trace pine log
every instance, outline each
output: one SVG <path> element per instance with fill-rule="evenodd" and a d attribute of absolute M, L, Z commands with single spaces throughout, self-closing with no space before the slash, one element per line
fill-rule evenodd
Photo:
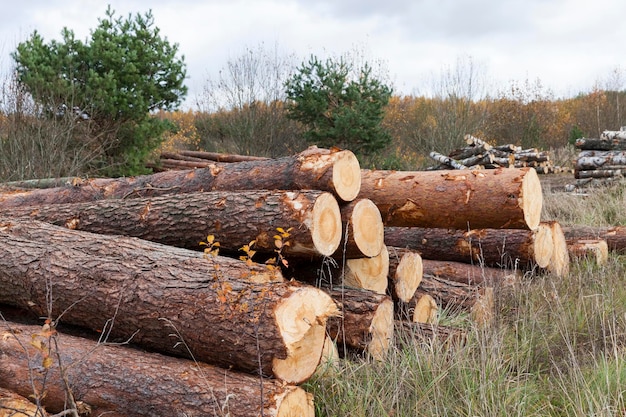
<path fill-rule="evenodd" d="M 478 285 L 483 283 L 492 286 L 517 280 L 521 274 L 520 270 L 501 268 L 496 268 L 460 262 L 448 261 L 443 261 L 428 259 L 423 259 L 423 273 L 435 276 L 446 280 L 464 283 L 470 285 Z"/>
<path fill-rule="evenodd" d="M 606 241 L 601 239 L 571 239 L 567 241 L 567 246 L 570 257 L 578 259 L 582 258 L 589 259 L 593 259 L 597 265 L 603 265 L 607 263 L 608 259 L 608 246 Z"/>
<path fill-rule="evenodd" d="M 553 250 L 551 258 L 547 268 L 548 271 L 559 277 L 564 277 L 569 273 L 570 265 L 570 258 L 569 256 L 566 237 L 559 222 L 557 221 L 547 221 L 541 223 L 550 229 L 553 242 Z"/>
<path fill-rule="evenodd" d="M 493 303 L 492 295 L 485 289 L 489 287 L 474 285 L 470 285 L 446 280 L 433 276 L 425 274 L 413 300 L 412 299 L 410 304 L 415 305 L 423 294 L 427 294 L 433 297 L 438 305 L 441 305 L 444 309 L 448 309 L 452 311 L 471 311 L 477 303 L 481 303 L 485 305 L 489 308 L 493 309 Z M 485 308 L 481 304 L 480 308 Z M 486 302 L 482 299 L 487 298 Z"/>
<path fill-rule="evenodd" d="M 413 250 L 402 248 L 392 247 L 388 247 L 389 259 L 388 288 L 388 292 L 394 300 L 405 302 L 409 302 L 413 296 L 421 281 L 423 273 L 423 268 L 422 259 L 419 253 Z"/>
<path fill-rule="evenodd" d="M 45 373 L 42 365 L 44 350 L 36 349 L 32 342 L 45 342 L 49 351 L 60 355 L 64 372 L 75 399 L 84 409 L 90 409 L 93 416 L 105 415 L 111 417 L 228 415 L 232 417 L 267 416 L 314 416 L 312 397 L 300 388 L 246 374 L 239 373 L 194 361 L 146 352 L 126 346 L 103 344 L 88 339 L 57 333 L 51 337 L 57 344 L 51 343 L 47 337 L 42 337 L 42 326 L 11 323 L 9 331 L 6 323 L 0 323 L 0 385 L 27 397 L 33 394 L 32 376 L 34 387 L 45 394 L 41 403 L 51 412 L 60 413 L 66 410 L 66 398 L 57 355 L 51 354 L 52 362 Z"/>
<path fill-rule="evenodd" d="M 393 311 L 393 301 L 387 296 L 364 290 L 343 288 L 345 289 L 326 290 L 339 306 L 341 317 L 329 317 L 328 322 L 328 331 L 331 338 L 336 341 L 338 348 L 345 346 L 349 348 L 367 352 L 373 359 L 382 360 L 386 355 L 393 337 L 394 328 Z"/>
<path fill-rule="evenodd" d="M 41 316 L 55 318 L 61 316 L 63 322 L 95 330 L 108 329 L 112 338 L 132 341 L 140 346 L 174 355 L 187 356 L 191 354 L 196 360 L 274 377 L 290 383 L 299 383 L 311 376 L 319 362 L 324 341 L 325 319 L 336 311 L 333 301 L 319 289 L 290 282 L 255 283 L 241 277 L 241 269 L 231 272 L 222 263 L 216 264 L 187 255 L 189 251 L 132 238 L 114 237 L 70 230 L 35 221 L 1 220 L 0 226 L 0 302 L 32 310 Z"/>
<path fill-rule="evenodd" d="M 312 147 L 296 155 L 275 159 L 234 163 L 215 163 L 206 168 L 180 171 L 165 171 L 154 174 L 127 178 L 90 179 L 77 184 L 54 188 L 24 192 L 0 194 L 0 208 L 6 212 L 12 207 L 92 201 L 113 198 L 150 197 L 166 194 L 177 194 L 204 191 L 224 190 L 231 191 L 237 190 L 272 189 L 292 190 L 311 189 L 331 192 L 343 201 L 351 201 L 357 196 L 360 189 L 360 170 L 358 161 L 352 152 L 323 149 Z"/>
<path fill-rule="evenodd" d="M 413 312 L 411 321 L 417 323 L 424 323 L 433 324 L 437 322 L 439 311 L 439 307 L 435 299 L 429 294 L 420 289 L 417 297 L 415 297 L 415 301 L 412 307 Z"/>
<path fill-rule="evenodd" d="M 227 154 L 214 152 L 198 151 L 183 150 L 178 152 L 179 155 L 187 157 L 192 157 L 200 159 L 209 160 L 219 162 L 230 162 L 228 163 L 239 162 L 261 160 L 266 160 L 271 159 L 266 157 L 255 156 L 235 154 Z"/>
<path fill-rule="evenodd" d="M 25 397 L 2 387 L 2 383 L 0 381 L 0 417 L 47 417 L 49 414 L 40 406 L 34 404 Z"/>
<path fill-rule="evenodd" d="M 344 283 L 353 287 L 367 289 L 380 294 L 386 294 L 388 285 L 389 265 L 389 252 L 384 244 L 381 251 L 376 257 L 349 259 L 346 262 L 346 266 L 344 276 Z"/>
<path fill-rule="evenodd" d="M 575 143 L 575 147 L 581 150 L 626 150 L 626 136 L 622 139 L 616 138 L 611 139 L 587 138 L 581 138 L 577 139 Z"/>
<path fill-rule="evenodd" d="M 401 320 L 395 320 L 396 336 L 396 340 L 399 346 L 405 348 L 415 348 L 415 342 L 424 342 L 431 346 L 433 341 L 439 340 L 445 343 L 462 344 L 466 338 L 466 334 L 463 329 L 447 326 L 426 323 L 412 322 Z"/>
<path fill-rule="evenodd" d="M 341 206 L 340 210 L 341 214 L 341 221 L 344 226 L 343 236 L 341 238 L 341 242 L 333 255 L 337 259 L 371 257 L 378 256 L 381 252 L 384 245 L 384 227 L 381 215 L 379 209 L 371 200 L 361 198 Z"/>
<path fill-rule="evenodd" d="M 540 224 L 536 230 L 508 229 L 482 229 L 465 231 L 453 229 L 442 229 L 411 227 L 385 227 L 385 241 L 388 246 L 407 248 L 415 250 L 420 253 L 423 259 L 461 262 L 492 267 L 512 269 L 514 268 L 531 269 L 537 266 L 544 268 L 548 266 L 552 257 L 554 244 L 549 226 Z"/>
<path fill-rule="evenodd" d="M 541 186 L 536 172 L 531 168 L 515 169 L 503 169 L 471 171 L 396 171 L 362 170 L 362 177 L 360 197 L 372 200 L 379 207 L 385 226 L 411 226 L 437 228 L 477 229 L 482 228 L 512 228 L 535 229 L 539 224 L 543 201 Z"/>
<path fill-rule="evenodd" d="M 336 344 L 332 338 L 327 335 L 325 339 L 320 362 L 313 376 L 318 378 L 326 376 L 330 376 L 332 377 L 336 375 L 336 371 L 339 363 L 339 352 Z"/>
<path fill-rule="evenodd" d="M 614 131 L 606 130 L 600 135 L 600 139 L 607 140 L 613 140 L 617 139 L 622 140 L 626 140 L 626 131 L 624 130 Z"/>
<path fill-rule="evenodd" d="M 161 196 L 152 198 L 112 199 L 93 202 L 14 208 L 9 211 L 11 217 L 26 217 L 73 229 L 102 234 L 131 236 L 164 244 L 198 250 L 204 248 L 199 244 L 212 234 L 223 250 L 236 252 L 254 240 L 254 250 L 272 254 L 277 248 L 274 237 L 277 233 L 276 228 L 291 229 L 287 239 L 290 243 L 281 247 L 284 256 L 330 256 L 338 250 L 342 237 L 342 226 L 339 206 L 332 194 L 315 190 L 285 191 L 250 190 L 244 193 L 233 191 L 220 191 Z M 358 249 L 349 246 L 353 253 Z"/>

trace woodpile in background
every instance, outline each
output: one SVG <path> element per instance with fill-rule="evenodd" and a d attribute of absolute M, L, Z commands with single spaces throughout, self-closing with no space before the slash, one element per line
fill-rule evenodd
<path fill-rule="evenodd" d="M 530 167 L 433 171 L 363 171 L 351 151 L 310 148 L 299 154 L 277 159 L 225 156 L 218 161 L 189 161 L 169 154 L 168 160 L 206 164 L 196 169 L 182 163 L 152 175 L 132 178 L 78 180 L 52 188 L 5 189 L 0 195 L 0 308 L 3 318 L 0 341 L 0 387 L 57 413 L 67 406 L 68 383 L 73 388 L 70 406 L 89 408 L 95 415 L 211 415 L 219 412 L 233 416 L 314 416 L 313 398 L 299 387 L 327 362 L 354 352 L 382 361 L 398 334 L 409 332 L 415 340 L 425 338 L 462 339 L 462 331 L 437 325 L 439 310 L 471 314 L 478 322 L 488 322 L 500 287 L 530 272 L 551 273 L 560 278 L 568 273 L 569 243 L 558 223 L 540 221 L 543 193 L 535 170 Z M 49 318 L 46 323 L 25 320 L 24 316 Z M 29 375 L 34 366 L 41 370 L 31 382 Z M 63 357 L 62 364 L 52 353 L 53 345 Z M 186 153 L 180 157 L 202 159 Z"/>
<path fill-rule="evenodd" d="M 429 156 L 439 164 L 431 169 L 494 169 L 502 167 L 507 168 L 516 167 L 514 168 L 533 167 L 538 174 L 545 174 L 566 172 L 565 168 L 553 165 L 548 152 L 539 150 L 535 148 L 524 149 L 514 144 L 492 145 L 474 136 L 465 134 L 466 147 L 453 150 L 447 156 L 433 151 Z"/>
<path fill-rule="evenodd" d="M 575 176 L 577 186 L 598 185 L 610 184 L 620 180 L 626 176 L 626 127 L 622 127 L 620 131 L 604 131 L 599 138 L 583 138 L 577 139 L 575 145 L 580 151 L 575 162 Z"/>

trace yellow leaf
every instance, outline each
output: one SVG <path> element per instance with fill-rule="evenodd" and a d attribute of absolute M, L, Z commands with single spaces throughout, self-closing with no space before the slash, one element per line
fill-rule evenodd
<path fill-rule="evenodd" d="M 51 368 L 49 367 L 53 364 L 53 360 L 52 357 L 49 356 L 45 358 L 44 359 L 42 364 L 45 369 Z"/>
<path fill-rule="evenodd" d="M 286 231 L 281 227 L 279 227 L 275 229 L 277 230 L 277 231 L 281 233 L 283 233 Z"/>
<path fill-rule="evenodd" d="M 275 244 L 276 248 L 281 249 L 283 245 L 283 244 L 282 240 L 275 240 Z"/>

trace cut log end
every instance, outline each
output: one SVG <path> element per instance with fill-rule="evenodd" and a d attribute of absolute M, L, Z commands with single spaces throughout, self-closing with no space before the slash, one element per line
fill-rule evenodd
<path fill-rule="evenodd" d="M 378 256 L 367 258 L 348 259 L 346 262 L 347 268 L 344 278 L 344 282 L 349 286 L 365 289 L 381 294 L 386 294 L 388 284 L 389 262 L 389 252 L 384 244 Z"/>
<path fill-rule="evenodd" d="M 315 376 L 319 377 L 328 376 L 332 376 L 336 375 L 338 367 L 339 358 L 339 354 L 337 346 L 333 339 L 327 335 L 324 343 L 321 360 L 315 373 Z"/>
<path fill-rule="evenodd" d="M 367 352 L 376 360 L 383 360 L 386 356 L 389 350 L 390 344 L 393 340 L 394 326 L 394 307 L 392 299 L 385 299 L 377 309 L 372 321 L 369 329 L 371 337 L 371 341 L 367 347 Z"/>
<path fill-rule="evenodd" d="M 553 242 L 553 252 L 551 260 L 547 270 L 558 277 L 564 277 L 569 273 L 570 261 L 566 237 L 560 225 L 557 221 L 546 222 L 551 229 Z"/>
<path fill-rule="evenodd" d="M 541 215 L 543 203 L 543 195 L 540 181 L 536 172 L 533 168 L 529 168 L 522 181 L 521 200 L 522 209 L 524 213 L 524 219 L 529 229 L 534 230 L 539 226 L 541 219 Z"/>
<path fill-rule="evenodd" d="M 438 316 L 439 308 L 434 298 L 427 294 L 425 294 L 420 297 L 415 306 L 413 315 L 412 320 L 415 323 L 423 323 L 432 324 L 436 323 Z"/>
<path fill-rule="evenodd" d="M 352 225 L 355 243 L 364 256 L 371 257 L 379 255 L 384 244 L 384 225 L 380 211 L 376 205 L 369 199 L 362 199 L 355 204 L 352 216 Z"/>
<path fill-rule="evenodd" d="M 293 389 L 287 391 L 285 396 L 283 397 L 276 414 L 277 417 L 295 417 L 299 416 L 308 417 L 315 417 L 315 412 L 313 400 L 313 395 L 298 387 L 293 387 Z"/>
<path fill-rule="evenodd" d="M 595 260 L 597 265 L 603 265 L 607 263 L 608 259 L 608 245 L 605 239 L 589 239 L 571 240 L 567 240 L 568 249 L 570 256 L 574 258 L 586 258 Z"/>
<path fill-rule="evenodd" d="M 475 323 L 481 326 L 487 325 L 492 322 L 495 312 L 495 306 L 494 291 L 492 287 L 484 287 L 480 293 L 470 311 L 470 314 Z"/>
<path fill-rule="evenodd" d="M 534 233 L 533 248 L 533 256 L 537 266 L 544 268 L 548 267 L 551 262 L 554 251 L 554 242 L 552 234 L 552 229 L 550 225 L 546 223 L 539 224 Z"/>
<path fill-rule="evenodd" d="M 341 151 L 337 153 L 337 158 L 333 166 L 332 181 L 337 197 L 343 201 L 348 202 L 354 200 L 360 192 L 361 184 L 361 176 L 360 165 L 355 155 L 350 151 Z"/>
<path fill-rule="evenodd" d="M 321 359 L 323 347 L 326 335 L 325 331 L 327 317 L 338 314 L 337 307 L 333 300 L 324 292 L 313 287 L 294 287 L 294 292 L 275 309 L 275 317 L 287 350 L 287 357 L 283 359 L 274 358 L 272 368 L 275 377 L 283 381 L 296 384 L 304 382 L 314 373 Z"/>
<path fill-rule="evenodd" d="M 410 301 L 422 280 L 423 274 L 423 264 L 421 256 L 416 252 L 405 252 L 399 260 L 398 266 L 395 271 L 394 276 L 390 278 L 393 283 L 393 291 L 398 300 L 407 303 Z"/>
<path fill-rule="evenodd" d="M 313 209 L 313 216 L 311 229 L 313 242 L 315 247 L 320 254 L 324 256 L 330 256 L 338 249 L 341 242 L 342 234 L 342 226 L 340 209 L 337 201 L 333 195 L 329 193 L 322 193 L 316 200 Z"/>

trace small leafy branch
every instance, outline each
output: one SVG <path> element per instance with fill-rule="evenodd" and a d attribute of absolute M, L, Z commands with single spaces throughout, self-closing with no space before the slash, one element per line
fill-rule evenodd
<path fill-rule="evenodd" d="M 291 242 L 288 239 L 293 228 L 291 227 L 286 230 L 278 226 L 277 230 L 278 234 L 274 236 L 274 243 L 275 247 L 274 251 L 277 255 L 273 258 L 270 258 L 266 263 L 270 269 L 280 268 L 282 264 L 282 266 L 286 268 L 288 267 L 288 263 L 287 259 L 283 256 L 283 252 L 284 248 L 290 246 Z"/>

